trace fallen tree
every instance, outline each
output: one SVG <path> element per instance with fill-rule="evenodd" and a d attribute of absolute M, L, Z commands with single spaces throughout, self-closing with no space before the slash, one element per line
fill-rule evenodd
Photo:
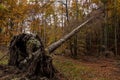
<path fill-rule="evenodd" d="M 77 33 L 78 33 L 81 27 L 82 27 L 93 19 L 95 17 L 91 17 L 91 18 L 87 20 L 80 25 L 69 33 L 65 36 L 56 42 L 47 47 L 46 50 L 48 53 L 51 53 L 59 47 L 65 42 L 68 40 Z"/>
<path fill-rule="evenodd" d="M 60 79 L 57 75 L 57 73 L 59 73 L 55 68 L 52 63 L 52 58 L 45 53 L 51 53 L 64 43 L 66 41 L 73 36 L 78 32 L 79 32 L 79 29 L 86 24 L 91 21 L 94 17 L 93 17 L 89 19 L 84 22 L 79 26 L 72 31 L 64 37 L 56 42 L 52 44 L 47 48 L 44 48 L 44 47 L 41 40 L 37 35 L 29 34 L 20 34 L 16 36 L 14 36 L 10 43 L 9 51 L 10 55 L 9 61 L 8 65 L 11 66 L 12 66 L 18 69 L 18 73 L 20 74 L 20 73 L 22 74 L 22 78 L 19 79 L 23 79 L 27 80 L 25 79 L 36 80 L 60 80 Z"/>
<path fill-rule="evenodd" d="M 44 46 L 43 45 L 41 40 L 37 35 L 27 34 L 21 34 L 17 36 L 16 36 L 11 40 L 10 45 L 9 51 L 10 55 L 9 63 L 7 63 L 11 66 L 14 66 L 21 70 L 24 74 L 25 71 L 25 75 L 24 76 L 30 79 L 33 79 L 34 78 L 34 80 L 38 79 L 38 77 L 40 77 L 39 80 L 41 77 L 45 77 L 47 79 L 53 79 L 57 70 L 53 67 L 52 62 L 52 58 L 45 54 Z M 35 75 L 37 77 L 34 77 Z"/>

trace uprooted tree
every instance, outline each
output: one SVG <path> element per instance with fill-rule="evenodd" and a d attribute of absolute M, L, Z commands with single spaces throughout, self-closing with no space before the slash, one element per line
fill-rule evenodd
<path fill-rule="evenodd" d="M 51 53 L 55 50 L 66 41 L 73 36 L 78 32 L 79 32 L 79 29 L 86 24 L 91 21 L 94 17 L 93 17 L 89 19 L 76 28 L 71 32 L 61 39 L 49 46 L 47 47 L 49 48 L 44 48 L 44 47 L 41 40 L 37 35 L 29 34 L 20 34 L 16 36 L 14 36 L 10 43 L 9 52 L 10 53 L 9 64 L 8 62 L 9 66 L 11 66 L 15 67 L 20 71 L 18 72 L 24 74 L 24 77 L 20 79 L 24 79 L 37 80 L 60 80 L 58 79 L 56 74 L 59 73 L 55 68 L 52 63 L 52 59 L 51 57 L 47 55 L 47 53 Z"/>
<path fill-rule="evenodd" d="M 9 62 L 8 64 L 12 66 L 14 66 L 21 70 L 22 72 L 26 72 L 26 75 L 24 75 L 30 78 L 34 76 L 40 75 L 39 76 L 39 77 L 43 77 L 45 76 L 47 78 L 53 78 L 55 74 L 56 71 L 52 64 L 52 58 L 48 56 L 45 54 L 45 50 L 41 40 L 37 35 L 27 34 L 21 34 L 17 36 L 16 36 L 11 40 L 10 45 L 9 52 L 10 50 L 10 57 Z"/>

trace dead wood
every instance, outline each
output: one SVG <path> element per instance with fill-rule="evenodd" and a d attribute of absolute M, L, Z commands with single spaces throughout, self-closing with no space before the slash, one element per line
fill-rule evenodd
<path fill-rule="evenodd" d="M 37 35 L 27 34 L 19 34 L 21 35 L 13 36 L 15 37 L 11 40 L 9 49 L 10 57 L 8 65 L 11 66 L 17 67 L 22 73 L 26 73 L 24 75 L 24 77 L 26 77 L 30 79 L 34 78 L 34 80 L 37 80 L 38 77 L 45 77 L 45 78 L 50 80 L 56 77 L 55 74 L 58 72 L 54 67 L 52 63 L 52 58 L 50 56 L 46 55 L 46 53 L 44 49 L 44 47 L 41 40 Z M 40 80 L 39 78 L 38 80 Z"/>

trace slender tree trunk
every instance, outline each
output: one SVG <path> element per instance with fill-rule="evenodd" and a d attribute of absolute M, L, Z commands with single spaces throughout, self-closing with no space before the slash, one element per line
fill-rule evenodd
<path fill-rule="evenodd" d="M 115 36 L 114 34 L 115 38 L 114 42 L 115 46 L 115 55 L 117 56 L 118 55 L 117 50 L 117 14 L 116 13 L 117 9 L 116 11 L 117 7 L 117 0 L 115 0 L 114 3 L 114 22 L 115 20 L 114 24 L 115 28 L 114 29 L 115 31 L 114 32 Z"/>
<path fill-rule="evenodd" d="M 66 11 L 67 22 L 69 22 L 69 18 L 68 9 L 68 0 L 66 0 L 66 5 L 65 3 Z"/>
<path fill-rule="evenodd" d="M 104 11 L 105 18 L 104 16 L 105 20 L 104 25 L 104 44 L 106 47 L 107 49 L 107 40 L 108 42 L 107 35 L 107 26 L 108 28 L 107 23 L 107 10 L 106 12 L 107 8 L 106 10 L 107 6 L 108 5 L 104 4 L 104 9 L 105 13 Z"/>
<path fill-rule="evenodd" d="M 77 50 L 77 41 L 78 37 L 77 39 L 77 33 L 74 37 L 74 39 L 73 44 L 74 42 L 73 47 L 73 57 L 76 57 L 78 53 L 77 52 L 78 48 Z M 76 20 L 78 23 L 78 0 L 76 0 Z"/>

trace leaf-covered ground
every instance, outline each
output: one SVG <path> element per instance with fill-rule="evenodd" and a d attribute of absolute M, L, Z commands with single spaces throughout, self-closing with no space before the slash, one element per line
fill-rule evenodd
<path fill-rule="evenodd" d="M 55 65 L 58 69 L 59 70 L 69 79 L 67 80 L 120 80 L 120 69 L 118 67 L 118 61 L 109 59 L 101 59 L 97 60 L 97 59 L 94 61 L 77 60 L 75 60 L 70 58 L 59 56 L 55 56 L 54 59 L 54 63 Z"/>
<path fill-rule="evenodd" d="M 64 74 L 65 78 L 66 76 L 68 80 L 120 80 L 120 74 L 119 61 L 118 61 L 111 59 L 97 59 L 97 58 L 95 59 L 91 57 L 90 57 L 83 59 L 76 60 L 68 57 L 60 56 L 53 56 L 53 61 L 54 65 L 60 72 Z M 9 58 L 5 57 L 4 59 L 0 61 L 0 65 L 4 65 L 7 64 L 7 59 Z M 0 53 L 0 57 L 4 56 L 3 55 L 3 53 Z"/>

